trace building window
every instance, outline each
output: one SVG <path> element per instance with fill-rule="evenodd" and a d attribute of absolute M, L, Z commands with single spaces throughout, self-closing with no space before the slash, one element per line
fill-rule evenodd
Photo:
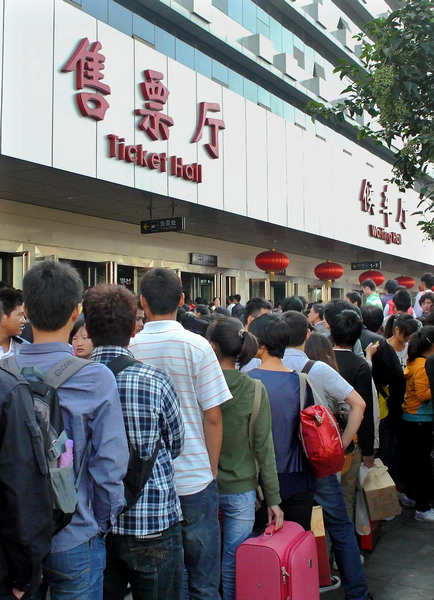
<path fill-rule="evenodd" d="M 130 36 L 132 35 L 132 12 L 127 9 L 116 2 L 109 0 L 108 11 L 108 23 L 119 30 Z"/>

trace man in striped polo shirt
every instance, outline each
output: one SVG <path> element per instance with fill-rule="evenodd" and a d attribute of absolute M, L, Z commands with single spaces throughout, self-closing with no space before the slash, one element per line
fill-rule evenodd
<path fill-rule="evenodd" d="M 220 577 L 220 529 L 218 521 L 218 493 L 216 481 L 222 438 L 222 422 L 220 405 L 232 397 L 213 350 L 205 338 L 184 329 L 176 320 L 177 308 L 184 303 L 181 281 L 172 270 L 157 268 L 146 273 L 140 284 L 141 300 L 147 320 L 143 330 L 132 339 L 130 349 L 136 359 L 163 370 L 171 377 L 178 396 L 185 427 L 184 449 L 179 457 L 174 461 L 176 489 L 180 499 L 184 520 L 182 525 L 183 529 L 184 562 L 188 575 L 189 592 L 190 600 L 217 600 Z"/>

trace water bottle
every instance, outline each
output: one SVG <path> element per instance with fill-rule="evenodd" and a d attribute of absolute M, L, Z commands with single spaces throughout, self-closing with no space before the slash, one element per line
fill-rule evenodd
<path fill-rule="evenodd" d="M 65 451 L 60 455 L 58 465 L 60 468 L 69 467 L 73 465 L 73 448 L 74 444 L 72 439 L 66 439 L 65 444 Z"/>

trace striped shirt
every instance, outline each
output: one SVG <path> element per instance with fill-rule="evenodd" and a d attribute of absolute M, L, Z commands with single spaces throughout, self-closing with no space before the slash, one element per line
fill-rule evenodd
<path fill-rule="evenodd" d="M 143 330 L 130 341 L 130 349 L 136 359 L 163 370 L 171 377 L 179 399 L 185 428 L 184 448 L 181 455 L 174 461 L 176 489 L 179 496 L 195 494 L 204 489 L 213 479 L 203 429 L 203 412 L 220 405 L 232 397 L 213 349 L 206 339 L 185 329 L 176 320 L 146 322 Z"/>
<path fill-rule="evenodd" d="M 142 459 L 152 454 L 161 436 L 161 446 L 151 474 L 137 503 L 120 516 L 112 532 L 120 535 L 145 536 L 165 530 L 182 520 L 182 513 L 175 489 L 173 459 L 180 454 L 183 441 L 184 429 L 177 396 L 171 381 L 166 374 L 148 365 L 137 363 L 120 371 L 116 377 L 127 436 L 130 442 L 139 452 Z M 131 353 L 125 348 L 114 346 L 100 346 L 95 348 L 91 356 L 92 360 L 108 365 L 116 356 L 125 355 L 132 359 Z"/>

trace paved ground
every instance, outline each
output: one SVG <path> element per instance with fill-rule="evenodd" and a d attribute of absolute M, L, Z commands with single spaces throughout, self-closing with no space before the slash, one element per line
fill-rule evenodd
<path fill-rule="evenodd" d="M 383 524 L 381 536 L 373 552 L 365 556 L 365 569 L 367 574 L 370 592 L 374 594 L 374 600 L 434 600 L 434 524 L 414 521 L 414 511 L 406 510 L 402 515 L 391 522 Z M 321 600 L 341 600 L 345 597 L 342 589 L 321 595 Z"/>

